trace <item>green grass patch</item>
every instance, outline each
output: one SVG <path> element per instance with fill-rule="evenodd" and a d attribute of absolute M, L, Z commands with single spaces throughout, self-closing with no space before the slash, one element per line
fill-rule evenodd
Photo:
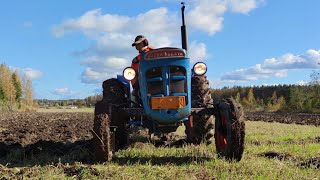
<path fill-rule="evenodd" d="M 84 164 L 80 162 L 66 162 L 50 163 L 47 156 L 47 164 L 42 166 L 36 165 L 29 167 L 25 164 L 21 167 L 7 167 L 4 163 L 0 168 L 0 179 L 5 178 L 9 179 L 13 177 L 17 178 L 64 179 L 315 179 L 320 177 L 320 172 L 318 167 L 311 165 L 306 167 L 302 167 L 298 164 L 314 157 L 320 157 L 320 143 L 318 139 L 320 132 L 320 127 L 260 122 L 246 122 L 246 135 L 245 150 L 243 158 L 240 162 L 229 162 L 223 159 L 219 159 L 216 154 L 214 145 L 207 146 L 203 144 L 199 146 L 195 146 L 189 145 L 176 148 L 174 147 L 167 148 L 163 147 L 158 148 L 149 143 L 142 143 L 122 151 L 118 151 L 115 155 L 113 162 L 104 163 Z M 280 155 L 273 157 L 267 156 L 268 151 Z M 21 157 L 17 154 L 12 154 L 12 159 Z"/>

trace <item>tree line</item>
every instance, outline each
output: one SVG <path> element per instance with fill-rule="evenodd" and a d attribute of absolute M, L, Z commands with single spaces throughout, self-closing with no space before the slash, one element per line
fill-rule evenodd
<path fill-rule="evenodd" d="M 17 110 L 26 111 L 33 111 L 34 109 L 33 94 L 32 85 L 32 81 L 25 75 L 20 75 L 20 73 L 16 70 L 10 70 L 10 68 L 5 64 L 1 64 L 0 67 L 0 111 L 13 111 Z"/>
<path fill-rule="evenodd" d="M 94 107 L 96 103 L 96 102 L 102 99 L 102 94 L 99 94 L 95 95 L 89 96 L 83 99 L 69 99 L 59 100 L 41 99 L 35 99 L 34 102 L 37 107 L 42 108 L 75 108 Z"/>
<path fill-rule="evenodd" d="M 92 95 L 94 96 L 89 96 L 84 99 L 75 99 L 61 100 L 57 100 L 39 99 L 35 100 L 36 104 L 41 108 L 62 107 L 76 107 L 80 108 L 85 107 L 95 107 L 93 106 L 97 103 L 96 102 L 102 99 L 102 95 Z"/>
<path fill-rule="evenodd" d="M 217 89 L 212 89 L 212 96 L 216 102 L 220 101 L 223 98 L 233 97 L 239 102 L 240 102 L 247 111 L 261 111 L 274 112 L 278 111 L 291 112 L 315 112 L 320 113 L 320 84 L 309 84 L 307 85 L 283 85 L 265 86 L 243 87 L 237 87 Z"/>

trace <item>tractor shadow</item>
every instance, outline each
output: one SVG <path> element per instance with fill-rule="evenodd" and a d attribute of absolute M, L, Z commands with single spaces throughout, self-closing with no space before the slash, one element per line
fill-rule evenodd
<path fill-rule="evenodd" d="M 58 163 L 66 163 L 73 164 L 76 162 L 81 162 L 87 164 L 91 164 L 95 163 L 93 154 L 92 149 L 91 140 L 85 140 L 67 143 L 50 141 L 45 141 L 41 140 L 35 143 L 23 146 L 17 143 L 13 144 L 7 144 L 3 142 L 0 142 L 0 165 L 8 167 L 22 167 L 39 165 L 41 166 L 50 165 Z"/>
<path fill-rule="evenodd" d="M 141 164 L 164 165 L 174 165 L 179 166 L 192 163 L 199 163 L 207 161 L 211 161 L 215 159 L 214 155 L 206 153 L 199 155 L 201 154 L 190 154 L 190 153 L 183 155 L 180 154 L 176 156 L 172 155 L 163 155 L 142 156 L 144 155 L 138 156 L 133 156 L 135 155 L 124 157 L 119 157 L 115 156 L 113 159 L 113 162 L 118 164 L 119 165 L 126 165 Z M 141 149 L 148 148 L 151 146 L 156 147 L 151 149 L 156 151 L 158 147 L 165 148 L 179 148 L 187 146 L 194 146 L 191 144 L 187 143 L 185 139 L 178 139 L 180 140 L 172 141 L 157 141 L 152 143 L 142 142 L 136 142 L 130 145 L 129 144 L 129 148 Z"/>
<path fill-rule="evenodd" d="M 58 164 L 74 164 L 77 162 L 90 165 L 100 163 L 95 160 L 92 142 L 91 139 L 89 140 L 83 140 L 70 143 L 49 141 L 45 141 L 41 140 L 35 143 L 24 146 L 17 143 L 13 144 L 7 144 L 3 142 L 0 142 L 0 167 L 5 166 L 9 168 L 18 167 L 44 166 Z M 168 164 L 177 165 L 182 165 L 194 162 L 201 162 L 213 160 L 213 157 L 204 156 L 193 156 L 189 155 L 181 156 L 131 156 L 123 157 L 115 155 L 112 162 L 120 165 L 141 164 L 150 163 L 156 165 L 164 165 Z M 180 147 L 186 145 L 184 140 L 169 142 L 152 144 L 156 147 Z M 137 144 L 144 146 L 149 143 L 144 142 L 138 142 Z M 132 147 L 139 149 L 142 147 Z"/>

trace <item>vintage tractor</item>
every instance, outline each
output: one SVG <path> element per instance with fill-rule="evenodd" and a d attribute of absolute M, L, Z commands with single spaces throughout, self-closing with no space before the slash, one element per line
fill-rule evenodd
<path fill-rule="evenodd" d="M 103 100 L 96 102 L 93 135 L 95 155 L 98 161 L 111 161 L 114 152 L 125 147 L 128 140 L 128 127 L 135 126 L 141 126 L 148 128 L 150 135 L 157 134 L 164 134 L 176 131 L 177 127 L 183 123 L 185 127 L 186 139 L 187 143 L 199 144 L 203 142 L 207 144 L 212 144 L 215 138 L 216 149 L 218 156 L 230 160 L 240 161 L 242 157 L 244 146 L 245 127 L 242 106 L 232 98 L 225 99 L 218 103 L 213 103 L 208 81 L 205 75 L 207 68 L 206 64 L 202 62 L 195 63 L 191 68 L 187 50 L 187 36 L 184 18 L 184 11 L 185 7 L 182 3 L 182 24 L 181 28 L 182 44 L 182 49 L 169 47 L 161 48 L 152 50 L 143 54 L 140 63 L 138 72 L 136 72 L 130 67 L 124 69 L 122 76 L 118 75 L 117 78 L 109 79 L 103 82 Z M 131 80 L 138 75 L 139 87 L 139 94 L 133 95 L 132 91 Z"/>

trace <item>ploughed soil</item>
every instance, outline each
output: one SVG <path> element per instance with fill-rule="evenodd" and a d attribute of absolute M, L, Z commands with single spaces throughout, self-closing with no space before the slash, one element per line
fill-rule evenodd
<path fill-rule="evenodd" d="M 311 125 L 320 126 L 320 114 L 302 113 L 276 113 L 272 112 L 268 113 L 264 112 L 246 112 L 246 119 L 250 121 L 258 121 L 273 122 L 277 122 L 289 124 L 296 123 L 294 124 L 307 125 Z"/>
<path fill-rule="evenodd" d="M 22 113 L 5 113 L 1 112 L 0 117 L 0 165 L 24 165 L 49 164 L 53 161 L 58 162 L 62 161 L 71 163 L 76 161 L 91 162 L 93 158 L 91 148 L 91 143 L 92 135 L 90 130 L 93 126 L 93 113 Z M 44 154 L 51 158 L 48 162 L 38 162 L 38 160 L 42 160 L 45 158 L 33 159 L 37 155 L 46 153 Z M 27 162 L 26 159 L 30 160 L 31 157 L 31 161 Z"/>
<path fill-rule="evenodd" d="M 6 113 L 0 112 L 0 165 L 11 167 L 23 166 L 44 165 L 54 163 L 72 163 L 78 161 L 85 163 L 95 163 L 94 159 L 91 141 L 92 137 L 91 131 L 93 127 L 93 113 L 36 113 L 32 112 L 28 113 Z M 248 120 L 274 122 L 291 123 L 320 126 L 320 114 L 292 114 L 284 113 L 280 114 L 272 113 L 247 113 L 246 115 Z M 300 164 L 305 167 L 311 164 L 319 169 L 320 160 L 316 158 Z M 270 153 L 263 155 L 267 157 L 277 157 L 283 159 L 291 159 L 290 155 L 279 155 Z M 36 158 L 40 153 L 52 158 L 47 159 L 41 158 L 42 162 L 39 162 L 40 158 Z"/>
<path fill-rule="evenodd" d="M 0 141 L 7 144 L 11 144 L 18 143 L 24 146 L 35 143 L 41 140 L 43 141 L 47 141 L 71 143 L 81 140 L 88 140 L 92 138 L 90 130 L 93 125 L 93 113 L 0 113 Z"/>

